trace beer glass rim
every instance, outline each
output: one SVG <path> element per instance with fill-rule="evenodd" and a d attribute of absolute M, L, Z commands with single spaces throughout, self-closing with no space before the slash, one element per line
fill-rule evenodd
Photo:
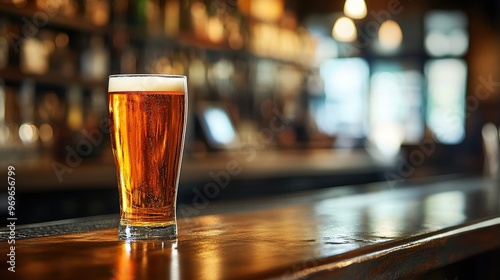
<path fill-rule="evenodd" d="M 138 92 L 154 92 L 159 91 L 180 92 L 187 93 L 187 77 L 183 75 L 157 74 L 115 74 L 109 76 L 108 91 L 109 93 L 114 92 L 125 92 L 129 91 Z"/>
<path fill-rule="evenodd" d="M 153 77 L 172 78 L 186 78 L 186 76 L 184 75 L 163 74 L 162 74 L 113 74 L 109 75 L 110 80 L 111 78 L 130 77 Z"/>

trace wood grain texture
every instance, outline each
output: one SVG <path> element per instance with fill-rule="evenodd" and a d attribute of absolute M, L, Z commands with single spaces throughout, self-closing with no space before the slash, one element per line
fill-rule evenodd
<path fill-rule="evenodd" d="M 256 208 L 188 218 L 178 216 L 179 240 L 173 241 L 129 242 L 118 240 L 116 228 L 38 238 L 16 240 L 16 273 L 8 272 L 5 260 L 0 273 L 0 279 L 295 279 L 384 279 L 407 278 L 450 264 L 480 253 L 500 248 L 500 194 L 498 181 L 479 179 L 464 179 L 413 186 L 389 188 L 383 183 L 364 187 L 362 193 L 353 188 L 352 194 L 342 195 L 334 190 L 320 190 L 278 200 L 269 200 L 265 203 L 255 201 Z M 10 245 L 2 241 L 0 249 L 5 259 Z"/>

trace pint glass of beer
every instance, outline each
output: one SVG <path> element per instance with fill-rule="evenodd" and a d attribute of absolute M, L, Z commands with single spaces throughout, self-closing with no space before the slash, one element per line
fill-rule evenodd
<path fill-rule="evenodd" d="M 120 204 L 120 222 L 118 235 L 123 240 L 145 239 L 175 239 L 177 235 L 176 212 L 176 198 L 184 144 L 187 114 L 187 80 L 185 76 L 133 74 L 129 75 L 110 75 L 109 80 L 109 88 L 108 92 L 110 127 L 112 147 L 116 167 Z"/>

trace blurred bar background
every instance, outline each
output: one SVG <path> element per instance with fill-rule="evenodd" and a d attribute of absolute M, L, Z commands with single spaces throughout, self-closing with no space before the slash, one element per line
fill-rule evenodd
<path fill-rule="evenodd" d="M 0 4 L 0 173 L 6 174 L 8 165 L 16 166 L 18 223 L 28 223 L 119 212 L 116 178 L 109 140 L 107 116 L 107 79 L 109 74 L 128 73 L 160 73 L 188 75 L 190 111 L 185 155 L 179 194 L 179 204 L 203 214 L 203 205 L 216 200 L 230 200 L 312 189 L 386 181 L 391 188 L 409 179 L 439 176 L 497 176 L 500 115 L 500 3 L 494 0 L 460 1 L 348 0 L 344 1 L 252 0 L 3 0 Z M 6 187 L 0 199 L 0 215 L 7 216 Z"/>

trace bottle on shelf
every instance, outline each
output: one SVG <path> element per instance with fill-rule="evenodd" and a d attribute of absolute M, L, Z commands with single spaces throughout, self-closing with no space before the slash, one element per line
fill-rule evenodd
<path fill-rule="evenodd" d="M 136 73 L 137 71 L 137 58 L 135 49 L 131 46 L 127 45 L 121 54 L 120 59 L 120 73 Z"/>
<path fill-rule="evenodd" d="M 60 32 L 54 36 L 54 50 L 50 58 L 50 65 L 51 71 L 55 74 L 68 77 L 76 76 L 76 61 L 74 52 L 69 46 L 69 35 L 65 32 Z"/>
<path fill-rule="evenodd" d="M 146 0 L 145 21 L 147 33 L 149 35 L 157 36 L 161 34 L 163 30 L 161 15 L 162 10 L 160 9 L 161 5 L 160 0 Z"/>
<path fill-rule="evenodd" d="M 40 156 L 39 151 L 39 130 L 36 125 L 35 112 L 35 99 L 36 85 L 34 80 L 28 79 L 23 82 L 20 88 L 19 97 L 20 120 L 18 130 L 18 135 L 22 145 L 21 146 L 17 156 L 26 161 L 38 161 Z"/>
<path fill-rule="evenodd" d="M 66 120 L 66 124 L 70 131 L 75 132 L 79 131 L 83 127 L 84 119 L 83 96 L 82 88 L 78 86 L 71 86 L 67 89 L 66 96 L 67 108 L 68 108 Z"/>
<path fill-rule="evenodd" d="M 48 155 L 46 156 L 51 156 L 53 152 L 55 137 L 56 124 L 60 122 L 63 116 L 64 111 L 61 105 L 60 99 L 56 92 L 51 90 L 48 90 L 42 94 L 42 97 L 40 101 L 37 106 L 37 117 L 39 125 L 40 141 L 44 150 Z"/>
<path fill-rule="evenodd" d="M 146 28 L 146 21 L 147 13 L 146 15 L 147 7 L 147 0 L 129 0 L 128 3 L 128 21 L 130 26 L 137 28 L 140 30 L 145 30 Z"/>
<path fill-rule="evenodd" d="M 164 4 L 164 10 L 163 14 L 164 20 L 164 33 L 168 36 L 174 36 L 178 34 L 180 26 L 180 0 L 166 0 Z"/>
<path fill-rule="evenodd" d="M 9 130 L 7 125 L 6 124 L 5 116 L 6 107 L 6 95 L 4 82 L 0 79 L 0 148 L 6 145 L 8 140 L 9 134 Z"/>
<path fill-rule="evenodd" d="M 49 71 L 49 57 L 51 50 L 49 46 L 43 42 L 40 38 L 36 37 L 31 37 L 23 40 L 21 45 L 20 60 L 20 67 L 22 71 L 26 73 L 42 75 Z"/>
<path fill-rule="evenodd" d="M 85 110 L 86 114 L 83 126 L 77 138 L 84 141 L 88 141 L 92 150 L 88 152 L 88 155 L 84 154 L 81 156 L 94 157 L 99 156 L 104 149 L 102 148 L 111 143 L 107 139 L 108 131 L 103 128 L 103 124 L 107 123 L 108 116 L 107 103 L 107 90 L 100 87 L 98 87 L 91 90 L 89 97 L 90 99 L 88 103 L 86 102 Z M 110 149 L 106 150 L 110 152 Z"/>
<path fill-rule="evenodd" d="M 112 9 L 112 19 L 113 23 L 121 22 L 119 23 L 125 23 L 128 17 L 127 13 L 128 13 L 129 9 L 131 9 L 132 5 L 128 0 L 112 0 L 112 5 L 111 3 Z"/>
<path fill-rule="evenodd" d="M 26 79 L 22 84 L 20 90 L 19 96 L 20 118 L 21 124 L 30 124 L 35 122 L 35 98 L 36 86 L 35 81 L 31 79 Z M 31 142 L 32 139 L 30 138 L 28 142 Z"/>
<path fill-rule="evenodd" d="M 89 47 L 83 51 L 80 58 L 81 72 L 82 77 L 97 80 L 101 80 L 105 79 L 109 72 L 109 55 L 108 50 L 105 45 L 103 37 L 97 36 L 93 36 L 90 40 Z"/>
<path fill-rule="evenodd" d="M 9 47 L 7 28 L 7 23 L 5 19 L 0 18 L 0 69 L 5 68 L 9 63 Z"/>
<path fill-rule="evenodd" d="M 119 73 L 125 73 L 132 74 L 137 72 L 137 52 L 133 45 L 131 44 L 129 39 L 130 37 L 127 26 L 122 22 L 117 22 L 114 26 L 114 31 L 112 37 L 113 46 L 113 50 L 112 54 L 113 56 L 112 61 L 114 61 L 113 67 L 113 71 L 119 71 Z"/>
<path fill-rule="evenodd" d="M 109 0 L 85 0 L 85 18 L 93 24 L 97 26 L 106 26 L 109 22 L 110 9 L 110 5 Z"/>

